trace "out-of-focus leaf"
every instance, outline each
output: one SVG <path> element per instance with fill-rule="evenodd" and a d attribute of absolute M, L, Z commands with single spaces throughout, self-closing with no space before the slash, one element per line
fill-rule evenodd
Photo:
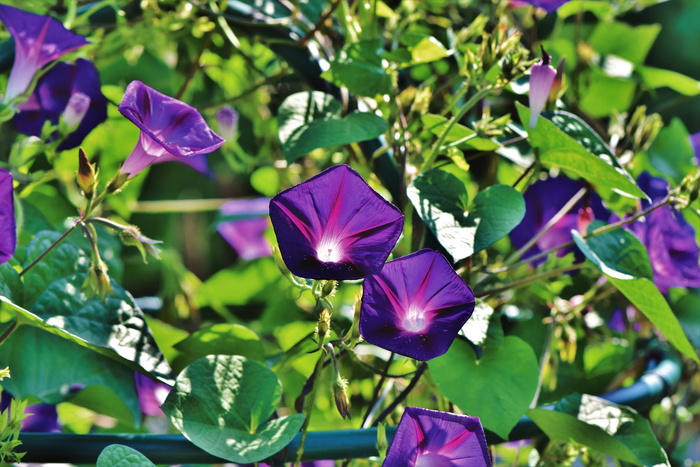
<path fill-rule="evenodd" d="M 9 263 L 0 264 L 0 296 L 7 298 L 10 302 L 23 303 L 24 297 L 24 285 L 17 272 Z"/>
<path fill-rule="evenodd" d="M 556 404 L 554 411 L 539 409 L 528 410 L 527 414 L 545 433 L 549 438 L 555 441 L 569 442 L 573 441 L 610 456 L 641 466 L 670 466 L 668 458 L 656 439 L 647 420 L 630 408 L 618 405 L 600 398 L 588 395 L 573 395 L 565 398 Z"/>
<path fill-rule="evenodd" d="M 194 444 L 213 455 L 238 463 L 258 462 L 281 450 L 294 438 L 304 421 L 304 415 L 296 414 L 268 421 L 280 402 L 281 392 L 280 384 L 275 374 L 262 364 L 239 356 L 208 356 L 194 362 L 179 375 L 174 388 L 168 396 L 162 408 L 173 424 Z"/>
<path fill-rule="evenodd" d="M 447 50 L 440 41 L 429 35 L 413 33 L 404 33 L 399 36 L 399 42 L 407 48 L 409 60 L 407 64 L 411 65 L 431 62 L 450 56 Z"/>
<path fill-rule="evenodd" d="M 685 126 L 681 120 L 677 118 L 673 118 L 670 123 L 661 130 L 646 152 L 648 158 L 653 167 L 662 172 L 672 176 L 675 180 L 679 182 L 689 173 L 696 169 L 694 151 L 689 139 L 689 134 Z"/>
<path fill-rule="evenodd" d="M 199 330 L 174 346 L 181 353 L 177 361 L 177 366 L 183 368 L 199 358 L 209 355 L 239 355 L 253 360 L 264 361 L 264 354 L 262 344 L 254 332 L 241 325 L 224 323 L 219 323 Z"/>
<path fill-rule="evenodd" d="M 615 112 L 623 112 L 628 110 L 633 101 L 637 85 L 634 81 L 626 77 L 614 76 L 610 76 L 602 71 L 597 69 L 592 69 L 586 87 L 582 90 L 581 95 L 580 107 L 588 114 L 595 117 L 605 117 L 610 115 Z"/>
<path fill-rule="evenodd" d="M 292 162 L 302 156 L 315 149 L 364 141 L 374 138 L 384 133 L 388 128 L 386 121 L 375 114 L 362 112 L 354 112 L 341 119 L 340 114 L 340 105 L 332 96 L 316 91 L 293 94 L 284 100 L 279 110 L 279 136 L 288 162 Z"/>
<path fill-rule="evenodd" d="M 490 430 L 505 439 L 527 409 L 537 389 L 539 366 L 536 356 L 532 348 L 520 338 L 513 336 L 506 336 L 501 347 L 486 347 L 481 358 L 477 360 L 476 355 L 466 342 L 456 339 L 445 355 L 433 359 L 428 364 L 432 377 L 446 396 L 465 413 L 479 417 L 485 429 Z"/>
<path fill-rule="evenodd" d="M 636 65 L 642 65 L 646 58 L 662 27 L 657 24 L 632 26 L 619 22 L 601 22 L 597 24 L 588 41 L 597 53 L 601 55 L 613 55 L 629 61 Z"/>
<path fill-rule="evenodd" d="M 477 299 L 474 311 L 469 319 L 461 329 L 461 333 L 471 342 L 475 345 L 483 345 L 486 341 L 489 329 L 490 320 L 494 313 L 494 309 L 485 302 L 481 300 Z"/>
<path fill-rule="evenodd" d="M 244 305 L 249 304 L 252 299 L 259 294 L 263 293 L 281 279 L 279 269 L 271 258 L 261 258 L 253 262 L 220 271 L 215 274 L 202 284 L 198 290 L 195 298 L 199 307 L 207 306 Z"/>
<path fill-rule="evenodd" d="M 690 77 L 674 71 L 644 66 L 645 67 L 639 67 L 637 71 L 640 73 L 643 83 L 647 86 L 652 89 L 667 87 L 686 96 L 694 96 L 700 94 L 700 82 Z"/>
<path fill-rule="evenodd" d="M 323 73 L 322 77 L 339 86 L 344 86 L 351 92 L 361 96 L 374 97 L 378 95 L 391 94 L 394 88 L 394 77 L 384 69 L 382 56 L 384 50 L 380 39 L 370 39 L 347 44 L 338 52 L 331 64 L 330 69 Z"/>
<path fill-rule="evenodd" d="M 141 453 L 127 446 L 117 444 L 113 444 L 103 449 L 97 460 L 96 467 L 156 467 L 153 463 Z"/>

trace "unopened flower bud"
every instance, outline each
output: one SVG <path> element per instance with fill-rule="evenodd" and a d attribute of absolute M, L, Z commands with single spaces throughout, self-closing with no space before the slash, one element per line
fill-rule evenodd
<path fill-rule="evenodd" d="M 85 94 L 80 92 L 74 92 L 71 96 L 61 116 L 61 121 L 65 126 L 66 134 L 72 132 L 75 128 L 79 126 L 88 110 L 90 106 L 91 98 Z"/>
<path fill-rule="evenodd" d="M 163 242 L 162 241 L 154 240 L 144 236 L 136 226 L 128 225 L 123 228 L 120 232 L 120 238 L 123 244 L 137 247 L 139 250 L 145 263 L 147 263 L 147 255 L 150 254 L 156 258 L 159 258 L 159 252 L 155 245 Z"/>
<path fill-rule="evenodd" d="M 326 308 L 320 313 L 318 324 L 316 330 L 318 338 L 318 342 L 320 343 L 324 341 L 330 336 L 330 330 L 331 314 Z"/>
<path fill-rule="evenodd" d="M 79 164 L 78 171 L 76 172 L 78 184 L 83 191 L 84 197 L 91 200 L 94 196 L 97 183 L 97 173 L 94 164 L 90 164 L 89 160 L 86 155 L 83 149 L 79 148 L 78 154 Z"/>
<path fill-rule="evenodd" d="M 226 105 L 219 109 L 216 115 L 219 133 L 221 137 L 228 141 L 232 141 L 236 135 L 238 127 L 238 113 L 230 106 Z"/>
<path fill-rule="evenodd" d="M 540 63 L 533 65 L 531 69 L 529 101 L 530 107 L 530 118 L 529 127 L 532 128 L 536 127 L 538 117 L 544 109 L 554 82 L 557 72 L 550 64 L 551 57 L 542 48 L 543 57 Z"/>
<path fill-rule="evenodd" d="M 347 381 L 338 375 L 337 376 L 332 388 L 335 404 L 337 409 L 342 418 L 351 418 L 350 407 L 349 399 L 347 393 Z"/>
<path fill-rule="evenodd" d="M 325 281 L 322 287 L 321 297 L 327 297 L 332 296 L 335 290 L 336 285 L 336 281 L 330 280 L 329 281 Z"/>
<path fill-rule="evenodd" d="M 129 181 L 130 174 L 119 171 L 114 177 L 107 185 L 107 193 L 116 193 L 120 191 L 125 185 Z"/>
<path fill-rule="evenodd" d="M 97 295 L 104 302 L 107 294 L 113 295 L 110 278 L 107 273 L 108 269 L 106 264 L 101 260 L 92 263 L 86 279 L 83 285 L 83 289 L 85 289 L 88 296 Z"/>

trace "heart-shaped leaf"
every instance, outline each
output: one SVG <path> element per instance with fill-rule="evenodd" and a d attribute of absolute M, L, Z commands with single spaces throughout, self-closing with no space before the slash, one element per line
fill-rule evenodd
<path fill-rule="evenodd" d="M 127 446 L 117 444 L 113 444 L 103 449 L 98 458 L 96 463 L 96 467 L 155 467 L 155 465 L 141 453 Z"/>

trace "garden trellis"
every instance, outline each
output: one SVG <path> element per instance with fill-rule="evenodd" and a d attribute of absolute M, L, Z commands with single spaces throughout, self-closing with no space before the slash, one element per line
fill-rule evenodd
<path fill-rule="evenodd" d="M 692 98 L 700 92 L 697 80 L 651 65 L 647 56 L 662 27 L 639 22 L 636 11 L 663 7 L 655 2 L 571 1 L 364 2 L 112 1 L 96 2 L 36 0 L 0 6 L 5 32 L 0 169 L 0 363 L 7 420 L 0 451 L 3 461 L 94 463 L 104 467 L 129 458 L 141 463 L 276 463 L 344 459 L 361 465 L 559 465 L 575 461 L 667 465 L 692 455 L 696 438 L 683 431 L 697 413 L 697 315 L 700 281 L 697 196 L 700 178 L 689 129 L 696 122 L 654 113 L 675 106 L 661 89 Z M 21 420 L 22 398 L 37 415 Z"/>

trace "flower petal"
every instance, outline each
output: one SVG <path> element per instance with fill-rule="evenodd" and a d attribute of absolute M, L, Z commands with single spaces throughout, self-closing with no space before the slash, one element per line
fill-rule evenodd
<path fill-rule="evenodd" d="M 13 256 L 15 252 L 17 239 L 16 236 L 16 223 L 14 211 L 13 186 L 13 182 L 11 174 L 0 167 L 0 264 L 8 262 Z"/>

